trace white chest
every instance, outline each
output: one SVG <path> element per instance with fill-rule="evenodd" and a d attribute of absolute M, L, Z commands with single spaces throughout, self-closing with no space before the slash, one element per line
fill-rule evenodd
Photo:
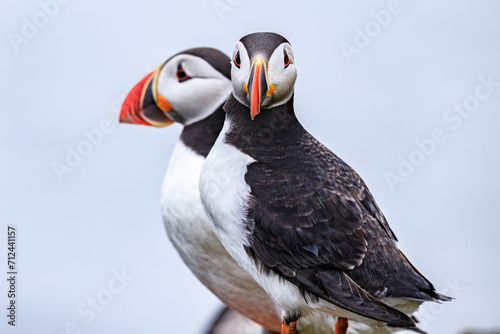
<path fill-rule="evenodd" d="M 204 161 L 203 157 L 196 154 L 180 141 L 176 145 L 171 157 L 162 188 L 161 204 L 163 217 L 168 236 L 180 254 L 186 262 L 190 262 L 203 256 L 213 243 L 218 244 L 208 223 L 208 219 L 201 204 L 198 187 L 200 171 Z"/>
<path fill-rule="evenodd" d="M 280 320 L 276 313 L 272 312 L 276 307 L 269 297 L 254 280 L 251 276 L 242 270 L 223 246 L 215 234 L 210 224 L 210 219 L 206 214 L 201 202 L 199 188 L 200 171 L 205 160 L 185 146 L 182 142 L 178 142 L 172 154 L 162 189 L 162 197 L 161 201 L 164 221 L 169 238 L 185 263 L 204 285 L 220 298 L 225 304 L 268 327 L 279 329 Z M 226 185 L 222 181 L 221 185 Z"/>
<path fill-rule="evenodd" d="M 220 135 L 202 167 L 200 178 L 200 193 L 203 205 L 212 220 L 213 228 L 219 239 L 229 252 L 242 267 L 246 267 L 244 263 L 248 259 L 243 247 L 249 244 L 249 232 L 247 228 L 247 212 L 250 195 L 250 189 L 245 180 L 245 175 L 247 171 L 247 166 L 256 160 L 223 141 L 224 135 L 231 125 L 226 121 Z"/>

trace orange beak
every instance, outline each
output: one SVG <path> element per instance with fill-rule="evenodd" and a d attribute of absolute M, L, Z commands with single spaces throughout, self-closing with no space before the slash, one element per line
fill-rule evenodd
<path fill-rule="evenodd" d="M 162 127 L 170 125 L 175 122 L 169 117 L 168 112 L 172 110 L 171 104 L 163 96 L 159 95 L 157 90 L 158 80 L 162 66 L 159 66 L 156 71 L 152 72 L 147 75 L 133 87 L 126 97 L 122 105 L 119 118 L 121 123 L 127 123 Z"/>
<path fill-rule="evenodd" d="M 249 79 L 248 84 L 244 84 L 244 89 L 250 97 L 250 109 L 251 119 L 253 120 L 260 112 L 261 105 L 265 95 L 270 96 L 274 91 L 274 85 L 269 86 L 268 83 L 267 67 L 264 59 L 260 57 L 256 57 L 253 62 L 251 67 Z"/>

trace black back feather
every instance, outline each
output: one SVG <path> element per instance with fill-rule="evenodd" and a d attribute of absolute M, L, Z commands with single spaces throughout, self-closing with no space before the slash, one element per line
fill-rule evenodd
<path fill-rule="evenodd" d="M 240 104 L 231 94 L 224 108 L 232 127 L 225 137 L 225 142 L 254 158 L 256 162 L 249 164 L 245 179 L 251 190 L 251 201 L 248 213 L 248 228 L 251 233 L 250 245 L 246 250 L 265 270 L 272 271 L 296 285 L 301 289 L 355 313 L 400 327 L 415 327 L 414 321 L 402 313 L 387 306 L 371 295 L 384 291 L 380 297 L 400 297 L 427 300 L 440 299 L 431 283 L 416 270 L 396 246 L 396 238 L 364 182 L 353 169 L 307 132 L 296 119 L 293 109 L 293 97 L 285 104 L 268 110 L 264 110 L 252 121 L 249 115 L 249 108 Z"/>

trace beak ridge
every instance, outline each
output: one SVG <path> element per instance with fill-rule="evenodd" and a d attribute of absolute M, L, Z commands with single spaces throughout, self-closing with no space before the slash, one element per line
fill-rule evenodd
<path fill-rule="evenodd" d="M 135 85 L 127 95 L 122 105 L 119 118 L 120 122 L 127 123 L 153 126 L 158 127 L 162 127 L 170 125 L 174 122 L 167 114 L 168 111 L 172 110 L 172 107 L 166 99 L 160 95 L 157 96 L 157 85 L 160 66 L 158 69 L 152 72 L 147 75 Z M 160 99 L 162 103 L 158 105 L 157 100 Z"/>
<path fill-rule="evenodd" d="M 257 57 L 253 62 L 251 68 L 248 83 L 244 88 L 245 88 L 250 97 L 250 112 L 252 121 L 260 112 L 260 109 L 262 100 L 268 91 L 268 87 L 267 68 L 265 60 L 261 57 Z"/>

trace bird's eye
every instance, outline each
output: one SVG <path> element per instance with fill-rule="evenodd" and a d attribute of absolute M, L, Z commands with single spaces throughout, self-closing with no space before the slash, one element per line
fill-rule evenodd
<path fill-rule="evenodd" d="M 183 82 L 187 80 L 191 79 L 191 77 L 187 75 L 187 74 L 183 68 L 181 64 L 179 64 L 177 70 L 176 75 L 179 82 Z"/>
<path fill-rule="evenodd" d="M 287 52 L 284 48 L 284 68 L 287 68 L 289 66 L 290 62 L 290 57 L 289 57 Z"/>
<path fill-rule="evenodd" d="M 239 69 L 241 65 L 240 53 L 238 50 L 233 60 L 234 63 Z"/>

